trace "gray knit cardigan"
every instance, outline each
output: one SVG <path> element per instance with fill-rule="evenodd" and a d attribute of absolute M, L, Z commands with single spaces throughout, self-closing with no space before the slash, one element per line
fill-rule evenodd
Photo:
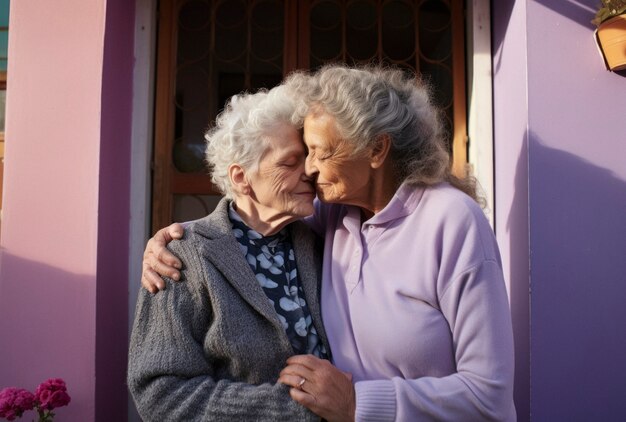
<path fill-rule="evenodd" d="M 129 350 L 128 385 L 142 418 L 147 421 L 311 421 L 320 419 L 290 398 L 287 387 L 276 382 L 287 358 L 293 354 L 292 347 L 276 313 L 255 277 L 232 234 L 227 212 L 229 202 L 223 199 L 212 214 L 188 225 L 182 240 L 171 242 L 167 247 L 184 262 L 182 283 L 166 279 L 166 290 L 154 295 L 142 288 L 139 295 Z M 303 223 L 295 222 L 289 226 L 300 280 L 314 324 L 325 346 L 329 350 L 326 334 L 322 325 L 319 300 L 319 285 L 321 261 L 314 235 Z"/>

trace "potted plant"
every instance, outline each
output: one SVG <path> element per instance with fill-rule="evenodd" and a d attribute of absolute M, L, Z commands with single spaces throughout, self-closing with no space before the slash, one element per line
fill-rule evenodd
<path fill-rule="evenodd" d="M 597 26 L 595 34 L 597 44 L 604 58 L 607 69 L 615 71 L 626 69 L 626 0 L 601 0 L 601 5 L 598 10 L 595 17 L 591 22 Z"/>

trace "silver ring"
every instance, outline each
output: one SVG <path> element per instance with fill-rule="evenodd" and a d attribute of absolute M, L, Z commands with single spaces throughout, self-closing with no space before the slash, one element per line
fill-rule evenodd
<path fill-rule="evenodd" d="M 303 385 L 305 384 L 306 380 L 305 378 L 302 378 L 300 382 L 297 384 L 296 388 L 302 390 Z"/>

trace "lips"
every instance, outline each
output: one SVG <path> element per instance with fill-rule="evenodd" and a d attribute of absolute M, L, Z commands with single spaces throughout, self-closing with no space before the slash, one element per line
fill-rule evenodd
<path fill-rule="evenodd" d="M 313 195 L 313 197 L 316 193 L 316 190 L 314 185 L 311 183 L 307 183 L 301 186 L 305 189 L 304 190 L 296 193 L 296 194 L 301 195 Z"/>

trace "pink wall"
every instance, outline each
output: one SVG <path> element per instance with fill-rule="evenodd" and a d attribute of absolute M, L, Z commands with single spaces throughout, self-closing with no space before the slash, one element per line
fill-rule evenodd
<path fill-rule="evenodd" d="M 60 420 L 122 420 L 126 411 L 124 380 L 127 321 L 128 196 L 132 83 L 132 49 L 134 2 L 97 0 L 92 1 L 74 0 L 48 2 L 21 0 L 11 4 L 9 55 L 5 170 L 2 224 L 0 282 L 0 387 L 15 386 L 31 389 L 47 377 L 60 377 L 66 380 L 72 399 L 71 405 L 57 411 Z M 111 48 L 113 32 L 117 38 L 118 50 Z M 105 404 L 103 394 L 112 400 Z"/>

